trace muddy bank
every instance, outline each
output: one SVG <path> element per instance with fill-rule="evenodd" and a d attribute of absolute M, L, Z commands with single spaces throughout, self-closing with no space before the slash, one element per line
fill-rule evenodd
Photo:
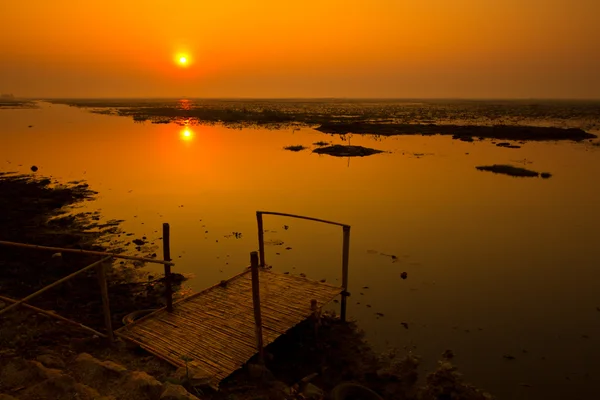
<path fill-rule="evenodd" d="M 37 108 L 37 104 L 33 101 L 29 100 L 21 100 L 15 99 L 13 100 L 4 98 L 0 98 L 0 110 L 5 109 L 9 109 L 32 108 Z"/>
<path fill-rule="evenodd" d="M 57 247 L 116 252 L 123 252 L 129 241 L 119 227 L 119 221 L 100 222 L 100 215 L 96 212 L 77 212 L 76 207 L 83 202 L 93 200 L 97 194 L 85 182 L 75 182 L 60 184 L 48 178 L 25 175 L 0 174 L 0 240 Z M 15 299 L 20 299 L 98 260 L 97 256 L 64 253 L 60 256 L 47 251 L 1 246 L 0 251 L 0 294 Z M 133 261 L 115 261 L 108 273 L 109 295 L 114 329 L 122 325 L 121 320 L 126 314 L 139 309 L 160 307 L 163 302 L 164 283 L 158 277 L 150 279 L 141 267 L 141 263 Z M 48 291 L 30 302 L 33 306 L 52 311 L 103 332 L 104 328 L 98 282 L 94 272 L 83 274 Z M 32 338 L 25 335 L 16 339 L 14 346 L 28 347 Z M 141 246 L 138 256 L 147 256 Z M 10 336 L 2 335 L 2 340 Z"/>
<path fill-rule="evenodd" d="M 477 166 L 476 169 L 482 171 L 486 171 L 498 174 L 502 174 L 511 176 L 516 177 L 540 177 L 544 179 L 549 179 L 552 175 L 548 172 L 544 172 L 540 173 L 535 171 L 524 168 L 507 165 L 495 164 L 488 166 Z"/>
<path fill-rule="evenodd" d="M 465 399 L 486 399 L 485 395 L 463 381 L 453 368 L 445 364 L 435 373 L 419 381 L 418 358 L 412 355 L 380 356 L 372 352 L 355 323 L 343 323 L 337 317 L 327 315 L 320 319 L 317 336 L 311 320 L 300 324 L 267 348 L 267 372 L 256 375 L 255 369 L 246 366 L 228 378 L 218 393 L 202 387 L 202 399 L 254 399 L 258 398 L 281 399 L 299 398 L 302 378 L 316 373 L 310 382 L 325 393 L 343 381 L 354 381 L 365 385 L 376 391 L 385 399 L 443 399 L 453 394 Z M 23 175 L 0 174 L 0 240 L 5 240 L 84 249 L 118 251 L 125 246 L 117 221 L 101 224 L 99 213 L 68 213 L 75 206 L 94 199 L 96 193 L 81 181 L 61 186 L 49 179 Z M 131 370 L 141 370 L 149 373 L 166 386 L 167 382 L 186 385 L 173 367 L 159 360 L 137 347 L 120 342 L 111 349 L 101 338 L 94 338 L 82 330 L 22 308 L 15 312 L 10 312 L 0 318 L 0 366 L 50 355 L 55 365 L 66 365 L 65 373 L 76 373 L 75 368 L 69 372 L 69 364 L 76 363 L 82 352 L 121 363 Z M 96 260 L 80 255 L 58 259 L 45 252 L 3 247 L 0 253 L 0 294 L 20 298 Z M 33 305 L 58 313 L 103 331 L 102 317 L 96 277 L 91 274 L 74 280 L 31 301 Z M 121 317 L 130 311 L 160 306 L 162 299 L 161 282 L 140 282 L 144 276 L 138 265 L 118 264 L 109 272 L 109 291 L 114 327 L 119 327 Z M 30 393 L 38 382 L 34 380 L 10 388 L 21 394 Z M 96 381 L 100 393 L 105 385 Z"/>
<path fill-rule="evenodd" d="M 569 126 L 587 131 L 597 128 L 600 117 L 600 103 L 592 101 L 502 101 L 375 99 L 155 99 L 47 99 L 51 103 L 86 108 L 95 113 L 128 117 L 137 122 L 192 124 L 220 124 L 236 128 L 258 126 L 263 128 L 274 129 L 303 126 L 312 127 L 325 125 L 337 133 L 343 129 L 338 126 L 332 129 L 330 125 L 345 125 L 366 124 L 370 134 L 384 134 L 380 125 L 413 125 L 419 127 L 417 133 L 405 129 L 400 134 L 418 134 L 434 123 L 443 126 L 468 127 L 519 126 Z M 477 136 L 476 132 L 463 134 Z"/>
<path fill-rule="evenodd" d="M 390 352 L 378 355 L 371 350 L 354 322 L 344 323 L 331 314 L 320 317 L 316 331 L 312 321 L 303 322 L 278 339 L 266 349 L 265 367 L 259 366 L 255 357 L 224 381 L 218 392 L 206 387 L 204 383 L 187 374 L 184 368 L 176 369 L 134 346 L 120 341 L 111 347 L 97 339 L 79 337 L 77 330 L 69 331 L 62 326 L 63 341 L 56 345 L 39 347 L 27 357 L 18 356 L 9 348 L 0 346 L 0 392 L 9 393 L 22 400 L 45 398 L 98 398 L 98 396 L 80 396 L 92 391 L 119 399 L 158 399 L 171 385 L 179 385 L 179 390 L 184 396 L 175 398 L 187 399 L 185 391 L 206 400 L 248 400 L 265 399 L 276 400 L 307 399 L 330 399 L 330 393 L 342 383 L 350 382 L 367 387 L 386 400 L 440 400 L 454 398 L 465 400 L 480 400 L 491 399 L 489 395 L 466 382 L 451 363 L 453 352 L 447 349 L 442 356 L 436 370 L 426 375 L 422 374 L 419 357 L 409 352 Z M 33 325 L 31 320 L 40 319 L 30 315 L 22 320 L 31 331 L 49 328 L 52 334 L 59 333 L 60 326 L 45 318 L 47 325 Z M 63 392 L 79 393 L 79 397 L 58 396 Z M 54 385 L 58 373 L 63 374 L 60 385 Z M 48 372 L 41 365 L 55 370 Z"/>
<path fill-rule="evenodd" d="M 320 147 L 313 150 L 313 153 L 321 154 L 325 154 L 338 157 L 361 157 L 381 153 L 384 151 L 371 148 L 361 146 L 351 145 L 333 145 L 325 147 Z"/>
<path fill-rule="evenodd" d="M 306 149 L 308 148 L 302 145 L 290 145 L 292 146 L 288 146 L 284 147 L 284 150 L 292 151 L 294 152 L 298 152 Z"/>
<path fill-rule="evenodd" d="M 430 124 L 387 124 L 365 123 L 356 123 L 352 124 L 323 124 L 315 130 L 330 134 L 367 134 L 383 136 L 406 135 L 451 135 L 458 139 L 470 139 L 474 137 L 488 139 L 515 140 L 543 141 L 550 140 L 567 140 L 580 141 L 585 139 L 596 138 L 596 136 L 577 128 L 565 128 L 497 125 L 493 126 L 442 125 Z"/>

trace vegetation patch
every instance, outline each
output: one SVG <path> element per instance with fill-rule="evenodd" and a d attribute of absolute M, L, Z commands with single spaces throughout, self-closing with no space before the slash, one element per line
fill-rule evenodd
<path fill-rule="evenodd" d="M 487 171 L 498 174 L 503 174 L 515 177 L 538 177 L 541 175 L 542 178 L 550 178 L 551 174 L 547 172 L 541 173 L 531 170 L 525 168 L 517 167 L 509 165 L 501 164 L 496 164 L 489 166 L 477 166 L 476 169 L 482 171 Z"/>
<path fill-rule="evenodd" d="M 288 146 L 283 149 L 287 150 L 297 152 L 307 149 L 308 148 L 302 145 L 291 145 L 293 146 Z"/>
<path fill-rule="evenodd" d="M 360 157 L 367 156 L 380 153 L 384 151 L 371 148 L 367 148 L 362 146 L 348 145 L 331 145 L 333 146 L 321 147 L 313 150 L 314 153 L 321 154 L 327 154 L 332 156 L 341 157 Z"/>

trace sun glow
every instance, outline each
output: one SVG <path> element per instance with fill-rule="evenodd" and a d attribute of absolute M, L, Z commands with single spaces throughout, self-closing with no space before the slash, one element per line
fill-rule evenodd
<path fill-rule="evenodd" d="M 190 56 L 187 54 L 183 53 L 180 53 L 176 54 L 174 59 L 175 63 L 179 65 L 181 67 L 187 67 L 190 65 L 191 61 Z"/>
<path fill-rule="evenodd" d="M 193 132 L 191 131 L 189 127 L 186 127 L 181 130 L 180 135 L 181 139 L 185 141 L 189 141 L 193 139 Z"/>

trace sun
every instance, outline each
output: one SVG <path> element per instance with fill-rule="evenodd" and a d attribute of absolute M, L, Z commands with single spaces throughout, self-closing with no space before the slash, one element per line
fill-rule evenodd
<path fill-rule="evenodd" d="M 191 60 L 192 62 L 190 55 L 186 53 L 177 53 L 174 58 L 174 62 L 181 67 L 187 67 L 191 65 Z"/>

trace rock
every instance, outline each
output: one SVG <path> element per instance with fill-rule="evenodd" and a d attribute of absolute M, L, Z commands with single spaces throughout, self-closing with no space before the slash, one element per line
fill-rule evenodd
<path fill-rule="evenodd" d="M 31 167 L 31 171 L 35 172 L 38 171 L 38 167 L 34 165 L 32 166 Z"/>
<path fill-rule="evenodd" d="M 3 362 L 3 366 L 0 370 L 0 381 L 2 384 L 3 389 L 10 389 L 22 386 L 27 383 L 38 378 L 35 370 L 31 369 L 25 360 L 17 358 L 9 361 L 8 363 Z"/>
<path fill-rule="evenodd" d="M 43 364 L 45 367 L 59 369 L 64 369 L 65 365 L 64 361 L 57 356 L 52 354 L 43 354 L 36 357 L 36 360 Z"/>
<path fill-rule="evenodd" d="M 37 382 L 58 377 L 62 375 L 62 371 L 55 369 L 47 368 L 38 361 L 31 361 L 18 358 L 10 361 L 0 369 L 0 382 L 4 388 L 15 388 L 29 385 L 33 382 Z"/>
<path fill-rule="evenodd" d="M 451 359 L 454 357 L 454 354 L 452 350 L 448 349 L 442 353 L 442 358 L 450 360 Z"/>
<path fill-rule="evenodd" d="M 270 384 L 269 395 L 269 399 L 279 399 L 284 400 L 290 398 L 291 392 L 290 387 L 283 382 L 279 381 L 274 381 Z"/>
<path fill-rule="evenodd" d="M 305 387 L 302 394 L 307 399 L 321 399 L 324 397 L 324 393 L 322 389 L 311 383 L 308 383 Z"/>
<path fill-rule="evenodd" d="M 123 388 L 127 390 L 127 392 L 132 394 L 134 393 L 137 395 L 132 398 L 138 398 L 143 399 L 147 398 L 152 399 L 156 399 L 160 398 L 163 391 L 162 383 L 153 377 L 142 371 L 132 371 L 123 384 Z"/>
<path fill-rule="evenodd" d="M 174 384 L 167 382 L 164 386 L 165 390 L 161 395 L 159 400 L 192 400 L 199 398 L 189 393 L 183 386 Z"/>
<path fill-rule="evenodd" d="M 249 376 L 254 379 L 262 379 L 266 381 L 269 381 L 274 379 L 273 375 L 270 370 L 268 370 L 265 366 L 258 364 L 248 364 L 247 367 Z"/>
<path fill-rule="evenodd" d="M 100 381 L 105 381 L 111 379 L 120 379 L 126 376 L 128 372 L 126 368 L 119 364 L 109 361 L 101 361 L 86 353 L 80 353 L 75 360 L 77 367 L 76 373 L 84 383 L 91 384 Z"/>
<path fill-rule="evenodd" d="M 185 367 L 179 367 L 172 377 L 176 380 L 180 382 L 186 383 L 194 387 L 205 386 L 210 385 L 212 378 L 205 372 L 193 367 L 188 367 L 188 369 Z"/>
<path fill-rule="evenodd" d="M 95 389 L 75 381 L 72 377 L 59 373 L 58 374 L 37 384 L 29 387 L 19 393 L 22 398 L 59 399 L 67 399 L 96 400 L 100 398 L 100 394 Z"/>
<path fill-rule="evenodd" d="M 400 275 L 402 279 L 407 279 L 407 272 L 402 272 L 401 275 Z"/>

